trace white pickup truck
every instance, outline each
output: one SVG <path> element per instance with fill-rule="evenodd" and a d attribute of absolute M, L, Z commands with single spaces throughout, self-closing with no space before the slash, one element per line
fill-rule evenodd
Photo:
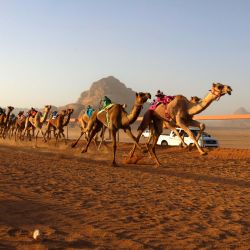
<path fill-rule="evenodd" d="M 180 139 L 175 134 L 172 130 L 169 135 L 167 134 L 161 134 L 157 142 L 158 145 L 167 146 L 179 146 L 181 143 Z M 198 142 L 201 148 L 202 147 L 218 147 L 219 145 L 218 141 L 205 132 L 203 132 Z M 184 141 L 187 145 L 192 144 L 193 144 L 193 140 L 180 128 L 177 128 L 177 129 L 181 136 L 184 136 Z M 195 136 L 197 136 L 199 129 L 197 128 L 189 128 L 194 135 Z"/>

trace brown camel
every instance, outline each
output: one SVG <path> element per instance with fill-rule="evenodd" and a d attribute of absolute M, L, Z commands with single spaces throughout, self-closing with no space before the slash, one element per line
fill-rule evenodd
<path fill-rule="evenodd" d="M 62 137 L 61 136 L 65 139 L 64 140 L 66 144 L 66 141 L 64 133 L 64 127 L 68 125 L 70 121 L 71 115 L 73 114 L 74 110 L 75 109 L 67 109 L 66 115 L 64 117 L 62 127 L 58 129 L 59 131 L 56 135 L 56 142 L 58 141 L 58 137 Z"/>
<path fill-rule="evenodd" d="M 45 105 L 43 114 L 41 111 L 36 112 L 36 113 L 34 117 L 32 116 L 30 116 L 26 119 L 25 126 L 23 133 L 24 134 L 29 128 L 30 130 L 29 124 L 31 124 L 32 128 L 36 129 L 35 140 L 36 138 L 36 144 L 37 146 L 37 141 L 40 131 L 43 137 L 44 141 L 46 141 L 45 134 L 42 130 L 42 127 L 45 122 L 46 122 L 49 112 L 51 108 L 51 105 Z"/>
<path fill-rule="evenodd" d="M 15 109 L 13 108 L 15 107 L 9 106 L 7 108 L 7 113 L 3 112 L 0 116 L 0 137 L 5 138 L 7 129 L 7 127 L 9 120 L 11 112 Z"/>
<path fill-rule="evenodd" d="M 187 133 L 190 138 L 192 138 L 200 154 L 205 154 L 197 142 L 205 128 L 205 125 L 193 119 L 193 116 L 201 112 L 207 108 L 214 100 L 219 100 L 221 96 L 227 94 L 231 95 L 232 90 L 230 86 L 225 85 L 218 83 L 214 83 L 210 91 L 207 96 L 198 102 L 191 102 L 185 97 L 181 95 L 177 95 L 168 105 L 161 104 L 153 111 L 147 111 L 144 116 L 142 121 L 138 129 L 137 141 L 138 143 L 142 133 L 152 122 L 154 131 L 153 136 L 153 142 L 151 148 L 148 146 L 149 151 L 151 155 L 155 160 L 156 163 L 159 167 L 160 163 L 155 153 L 155 146 L 157 142 L 158 138 L 162 132 L 163 124 L 165 128 L 173 129 L 177 135 L 182 139 L 176 129 L 176 127 L 180 127 Z M 196 139 L 188 127 L 190 126 L 197 127 L 201 128 L 198 134 Z M 129 155 L 132 157 L 135 151 L 135 144 Z"/>
<path fill-rule="evenodd" d="M 132 133 L 130 125 L 135 122 L 139 115 L 143 105 L 147 100 L 151 98 L 151 96 L 149 93 L 145 93 L 139 92 L 141 93 L 136 93 L 135 103 L 129 115 L 127 113 L 121 104 L 112 104 L 103 110 L 98 112 L 95 121 L 91 120 L 88 124 L 86 131 L 89 131 L 89 138 L 88 142 L 86 146 L 82 151 L 82 153 L 87 151 L 90 143 L 93 138 L 101 129 L 103 125 L 109 128 L 111 132 L 113 143 L 113 159 L 112 164 L 116 167 L 116 150 L 117 146 L 116 141 L 116 134 L 119 129 L 123 129 L 132 139 L 137 145 L 141 149 L 140 145 L 136 141 L 136 139 Z"/>
<path fill-rule="evenodd" d="M 51 132 L 53 129 L 54 137 L 56 137 L 56 132 L 57 128 L 61 127 L 64 121 L 64 117 L 66 116 L 67 112 L 67 110 L 62 110 L 57 114 L 56 118 L 54 118 L 51 116 L 48 121 L 46 128 L 46 130 L 45 134 L 47 134 L 47 139 L 50 139 L 51 137 Z"/>
<path fill-rule="evenodd" d="M 54 135 L 56 139 L 56 143 L 57 145 L 58 138 L 61 134 L 63 137 L 66 144 L 66 139 L 64 134 L 64 130 L 63 127 L 68 124 L 68 123 L 70 119 L 71 114 L 73 113 L 73 109 L 66 109 L 68 110 L 63 110 L 59 112 L 57 117 L 54 119 L 52 119 L 52 116 L 49 120 L 46 129 L 46 133 L 44 134 L 48 134 L 48 139 L 50 136 L 51 130 L 55 131 L 54 132 Z M 55 132 L 58 130 L 58 133 Z M 67 118 L 64 117 L 67 116 Z"/>
<path fill-rule="evenodd" d="M 6 133 L 8 133 L 8 136 L 10 140 L 12 136 L 13 136 L 15 127 L 16 119 L 17 119 L 16 115 L 12 113 L 10 116 L 9 121 L 7 125 L 7 129 Z"/>

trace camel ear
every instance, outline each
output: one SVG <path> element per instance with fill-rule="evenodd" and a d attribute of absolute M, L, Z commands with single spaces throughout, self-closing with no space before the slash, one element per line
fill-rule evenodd
<path fill-rule="evenodd" d="M 213 83 L 212 86 L 215 87 L 216 85 L 216 83 Z"/>
<path fill-rule="evenodd" d="M 138 93 L 136 91 L 136 97 L 138 97 Z"/>

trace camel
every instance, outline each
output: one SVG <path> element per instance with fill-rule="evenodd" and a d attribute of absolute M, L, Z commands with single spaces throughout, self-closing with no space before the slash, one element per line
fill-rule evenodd
<path fill-rule="evenodd" d="M 202 99 L 196 96 L 191 96 L 190 100 L 188 100 L 192 103 L 199 103 L 201 100 Z"/>
<path fill-rule="evenodd" d="M 20 140 L 23 139 L 25 134 L 24 133 L 22 137 L 22 132 L 25 130 L 25 125 L 29 128 L 25 131 L 27 132 L 27 136 L 31 141 L 31 136 L 30 132 L 31 128 L 33 131 L 33 128 L 28 119 L 30 119 L 29 118 L 31 114 L 29 114 L 26 116 L 24 115 L 24 111 L 20 111 L 15 120 L 15 122 L 13 126 L 13 133 L 12 131 L 11 134 L 12 136 L 12 132 L 15 138 L 15 141 L 17 141 L 17 135 Z M 19 137 L 18 135 L 19 133 Z"/>
<path fill-rule="evenodd" d="M 153 122 L 152 121 L 149 125 L 150 135 L 149 137 L 146 145 L 148 145 L 151 141 L 153 137 L 154 130 L 153 126 Z M 184 137 L 179 135 L 179 132 L 173 128 L 172 129 L 180 139 L 181 141 L 180 146 L 185 148 L 189 146 L 184 142 Z M 189 101 L 192 103 L 197 103 L 202 100 L 200 99 L 202 98 L 200 98 L 196 96 L 191 96 Z M 164 124 L 166 123 L 164 120 L 163 124 L 163 128 L 167 129 L 168 128 L 169 128 L 168 124 Z"/>
<path fill-rule="evenodd" d="M 29 128 L 29 124 L 31 124 L 32 128 L 36 129 L 36 133 L 35 137 L 36 141 L 36 145 L 37 145 L 37 141 L 39 133 L 41 132 L 42 135 L 45 142 L 46 142 L 45 134 L 42 130 L 42 127 L 45 122 L 47 119 L 49 112 L 51 108 L 51 105 L 45 105 L 44 109 L 44 113 L 42 115 L 42 112 L 38 111 L 33 118 L 33 116 L 31 116 L 27 117 L 25 123 L 25 127 L 23 131 L 23 135 L 30 127 Z"/>
<path fill-rule="evenodd" d="M 8 134 L 9 139 L 11 139 L 12 135 L 13 137 L 15 127 L 16 119 L 17 119 L 16 115 L 12 113 L 10 116 L 9 121 L 7 125 L 7 131 L 6 131 Z"/>
<path fill-rule="evenodd" d="M 85 139 L 88 140 L 87 132 L 85 131 L 87 128 L 87 126 L 91 118 L 94 119 L 96 118 L 98 111 L 94 111 L 90 117 L 85 113 L 79 116 L 77 120 L 78 120 L 81 131 L 80 135 L 76 141 L 72 143 L 71 147 L 74 148 L 78 143 L 82 136 L 85 135 Z M 104 135 L 106 128 L 107 127 L 103 126 L 100 137 L 101 137 L 101 141 L 98 147 L 97 146 L 97 133 L 96 136 L 94 138 L 94 143 L 98 150 L 100 148 L 101 144 L 102 143 L 104 139 Z"/>
<path fill-rule="evenodd" d="M 64 130 L 63 128 L 68 125 L 72 114 L 73 114 L 74 110 L 75 109 L 67 109 L 66 115 L 67 117 L 64 116 L 63 125 L 62 123 L 62 128 L 60 129 L 59 130 L 58 134 L 56 136 L 56 141 L 59 139 L 57 138 L 62 136 L 60 135 L 62 135 L 65 141 L 66 144 L 65 134 L 64 136 Z"/>
<path fill-rule="evenodd" d="M 72 109 L 66 109 L 68 110 L 63 110 L 59 112 L 57 117 L 54 119 L 50 118 L 47 125 L 45 134 L 48 134 L 48 139 L 50 136 L 51 129 L 52 130 L 54 130 L 54 134 L 56 139 L 56 145 L 58 141 L 58 138 L 61 134 L 63 137 L 66 145 L 66 139 L 64 134 L 64 130 L 63 127 L 67 125 L 69 123 L 70 117 L 74 110 Z M 56 133 L 56 130 L 58 130 L 58 133 Z M 67 115 L 67 118 L 64 117 Z"/>
<path fill-rule="evenodd" d="M 9 120 L 11 112 L 15 109 L 13 108 L 15 107 L 9 106 L 7 108 L 7 113 L 3 112 L 0 116 L 0 136 L 3 138 L 5 138 L 7 129 L 7 127 Z"/>
<path fill-rule="evenodd" d="M 85 129 L 87 128 L 88 123 L 90 119 L 90 118 L 86 113 L 85 111 L 84 113 L 79 116 L 77 120 L 78 120 L 81 131 L 80 135 L 76 141 L 72 143 L 71 147 L 74 148 L 78 143 L 82 136 L 85 134 L 86 138 L 87 138 Z M 94 111 L 91 116 L 95 116 L 96 117 L 98 111 Z"/>
<path fill-rule="evenodd" d="M 206 96 L 206 97 L 197 102 L 195 101 L 190 101 L 185 97 L 181 95 L 177 95 L 172 101 L 165 106 L 164 104 L 160 104 L 154 111 L 147 111 L 144 116 L 142 121 L 138 128 L 137 142 L 139 142 L 142 133 L 152 122 L 153 130 L 154 130 L 153 137 L 153 142 L 151 148 L 147 144 L 149 152 L 154 159 L 157 165 L 160 166 L 160 163 L 155 153 L 155 146 L 157 142 L 158 138 L 162 132 L 163 127 L 173 130 L 180 139 L 184 143 L 182 139 L 176 129 L 176 127 L 181 127 L 188 135 L 192 140 L 193 138 L 194 143 L 201 155 L 207 154 L 199 145 L 197 141 L 201 135 L 205 128 L 205 124 L 199 122 L 193 119 L 194 115 L 198 114 L 207 108 L 213 101 L 218 100 L 223 96 L 227 94 L 231 95 L 232 89 L 230 86 L 224 85 L 220 83 L 213 83 L 210 92 Z M 196 138 L 192 133 L 188 127 L 190 126 L 197 127 L 201 129 Z M 135 144 L 129 154 L 130 158 L 132 157 L 135 151 L 136 146 Z"/>
<path fill-rule="evenodd" d="M 136 141 L 136 137 L 132 134 L 130 125 L 135 122 L 139 115 L 144 103 L 152 96 L 148 93 L 144 93 L 140 92 L 136 94 L 135 102 L 131 111 L 128 115 L 124 108 L 121 104 L 112 104 L 107 107 L 103 110 L 99 111 L 96 116 L 96 119 L 92 120 L 88 123 L 87 129 L 84 131 L 89 131 L 89 139 L 87 145 L 83 148 L 82 153 L 87 152 L 89 146 L 91 141 L 96 134 L 100 131 L 103 125 L 107 127 L 111 130 L 112 139 L 113 143 L 113 160 L 112 162 L 113 166 L 117 166 L 116 161 L 116 150 L 117 148 L 116 135 L 119 129 L 123 129 L 130 137 L 135 143 L 141 149 L 140 145 Z"/>

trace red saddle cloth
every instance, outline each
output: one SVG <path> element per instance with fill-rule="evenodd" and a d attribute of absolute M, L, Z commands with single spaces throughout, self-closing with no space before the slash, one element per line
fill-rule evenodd
<path fill-rule="evenodd" d="M 169 102 L 170 103 L 174 98 L 174 96 L 166 96 L 162 97 L 158 97 L 155 101 L 156 102 L 153 102 L 149 108 L 149 110 L 155 110 L 157 106 L 161 104 L 161 103 L 167 106 Z M 169 122 L 171 119 L 170 115 L 167 112 L 166 111 L 165 116 L 166 114 L 166 118 Z"/>
<path fill-rule="evenodd" d="M 172 96 L 165 96 L 163 97 L 159 97 L 154 101 L 156 102 L 153 102 L 149 108 L 151 110 L 155 110 L 158 105 L 161 104 L 161 103 L 166 105 L 174 99 L 174 97 Z"/>

